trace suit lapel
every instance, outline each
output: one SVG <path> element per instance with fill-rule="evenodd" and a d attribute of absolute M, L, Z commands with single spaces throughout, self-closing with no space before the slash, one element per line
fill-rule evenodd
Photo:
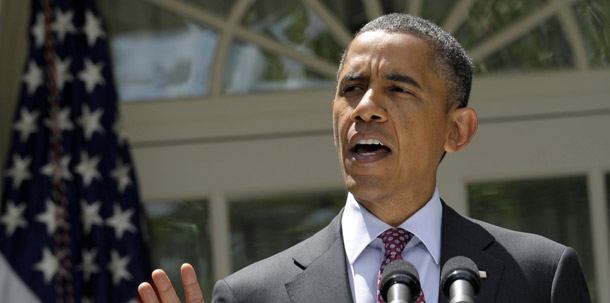
<path fill-rule="evenodd" d="M 347 272 L 345 251 L 341 231 L 341 220 L 342 210 L 326 228 L 321 231 L 296 252 L 293 258 L 294 266 L 304 270 L 292 280 L 285 284 L 288 295 L 292 303 L 329 302 L 353 302 Z M 461 216 L 443 202 L 443 220 L 441 236 L 441 268 L 449 258 L 456 256 L 466 256 L 473 260 L 480 270 L 487 272 L 487 278 L 481 279 L 481 289 L 477 302 L 494 302 L 504 269 L 504 263 L 486 251 L 495 241 L 494 237 L 479 225 Z M 447 303 L 448 301 L 439 289 L 439 303 Z"/>
<path fill-rule="evenodd" d="M 296 303 L 327 302 L 353 302 L 349 282 L 347 275 L 346 258 L 343 240 L 341 234 L 341 217 L 343 213 L 342 210 L 327 227 L 314 236 L 310 242 L 296 253 L 293 258 L 295 267 L 296 266 L 304 270 L 292 280 L 285 284 L 291 302 Z"/>
<path fill-rule="evenodd" d="M 504 270 L 504 262 L 485 251 L 495 242 L 495 238 L 479 225 L 461 216 L 443 202 L 443 220 L 441 236 L 441 268 L 449 258 L 456 256 L 465 256 L 473 260 L 481 272 L 485 271 L 488 277 L 481 279 L 481 289 L 477 301 L 480 302 L 495 302 L 496 295 Z M 447 300 L 442 293 L 440 288 L 439 303 L 447 303 Z"/>

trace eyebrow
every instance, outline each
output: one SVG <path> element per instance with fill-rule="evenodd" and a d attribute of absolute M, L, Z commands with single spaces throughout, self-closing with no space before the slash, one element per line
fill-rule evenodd
<path fill-rule="evenodd" d="M 346 74 L 340 81 L 339 86 L 342 87 L 347 82 L 352 82 L 366 80 L 368 79 L 368 77 L 360 73 L 348 73 L 350 74 Z"/>
<path fill-rule="evenodd" d="M 411 77 L 406 75 L 391 73 L 393 74 L 387 74 L 383 77 L 387 80 L 409 84 L 421 89 L 421 85 L 417 81 Z M 340 88 L 347 82 L 360 81 L 364 80 L 368 80 L 368 77 L 360 73 L 351 73 L 345 75 L 340 81 Z"/>
<path fill-rule="evenodd" d="M 406 75 L 398 74 L 388 74 L 384 76 L 384 78 L 391 81 L 400 82 L 413 85 L 420 89 L 421 89 L 421 87 L 418 82 L 411 77 Z"/>

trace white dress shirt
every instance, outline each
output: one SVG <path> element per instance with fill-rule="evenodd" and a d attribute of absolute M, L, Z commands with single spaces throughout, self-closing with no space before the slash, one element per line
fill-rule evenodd
<path fill-rule="evenodd" d="M 377 299 L 377 290 L 378 276 L 380 265 L 383 260 L 383 242 L 376 237 L 386 230 L 392 227 L 375 216 L 357 202 L 351 193 L 348 193 L 347 201 L 341 222 L 343 236 L 347 259 L 348 275 L 354 302 L 359 303 L 375 303 Z M 415 235 L 402 252 L 403 259 L 409 261 L 417 268 L 425 298 L 427 303 L 433 303 L 438 302 L 440 268 L 441 230 L 442 208 L 437 188 L 429 202 L 399 226 Z"/>

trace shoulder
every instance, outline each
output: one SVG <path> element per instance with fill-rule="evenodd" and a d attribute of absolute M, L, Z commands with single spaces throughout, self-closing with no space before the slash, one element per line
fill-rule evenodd
<path fill-rule="evenodd" d="M 524 279 L 535 292 L 540 292 L 540 297 L 551 302 L 560 302 L 568 298 L 577 298 L 575 302 L 590 302 L 589 294 L 581 264 L 577 252 L 572 248 L 539 235 L 511 230 L 473 219 L 472 222 L 479 225 L 489 232 L 495 239 L 495 244 L 488 248 L 489 252 L 505 261 L 505 277 L 509 280 Z"/>
<path fill-rule="evenodd" d="M 540 259 L 552 262 L 550 259 L 556 260 L 560 258 L 563 253 L 567 248 L 567 246 L 540 235 L 525 232 L 521 232 L 505 228 L 475 219 L 468 219 L 472 222 L 480 226 L 488 232 L 494 237 L 496 244 L 501 246 L 514 256 L 524 256 L 530 258 Z"/>
<path fill-rule="evenodd" d="M 443 233 L 448 233 L 443 237 L 461 239 L 494 255 L 504 258 L 508 255 L 517 260 L 528 263 L 535 262 L 541 262 L 541 264 L 556 264 L 568 247 L 562 244 L 537 234 L 516 231 L 502 227 L 486 222 L 466 217 L 459 214 L 447 205 L 444 205 L 443 218 Z"/>
<path fill-rule="evenodd" d="M 497 298 L 508 298 L 524 302 L 558 302 L 554 300 L 564 295 L 568 298 L 575 298 L 575 302 L 589 302 L 588 291 L 578 256 L 575 250 L 567 246 L 539 235 L 512 230 L 460 215 L 448 206 L 444 205 L 443 217 L 442 252 L 444 262 L 453 255 L 462 255 L 472 258 L 481 270 L 487 271 L 489 278 L 481 282 L 486 285 L 488 293 L 490 288 L 497 289 Z M 494 275 L 498 280 L 494 281 Z"/>

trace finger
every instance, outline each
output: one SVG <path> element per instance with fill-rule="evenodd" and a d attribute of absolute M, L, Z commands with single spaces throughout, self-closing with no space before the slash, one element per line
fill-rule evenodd
<path fill-rule="evenodd" d="M 204 303 L 203 295 L 199 284 L 197 278 L 194 268 L 190 264 L 186 263 L 181 266 L 181 271 L 182 281 L 185 293 L 187 303 Z"/>
<path fill-rule="evenodd" d="M 157 296 L 153 288 L 149 283 L 145 282 L 142 282 L 138 287 L 138 291 L 141 299 L 143 303 L 159 303 Z"/>
<path fill-rule="evenodd" d="M 160 269 L 156 269 L 158 270 L 153 271 L 152 276 L 155 286 L 163 303 L 179 303 L 180 301 L 168 277 L 164 271 Z"/>

